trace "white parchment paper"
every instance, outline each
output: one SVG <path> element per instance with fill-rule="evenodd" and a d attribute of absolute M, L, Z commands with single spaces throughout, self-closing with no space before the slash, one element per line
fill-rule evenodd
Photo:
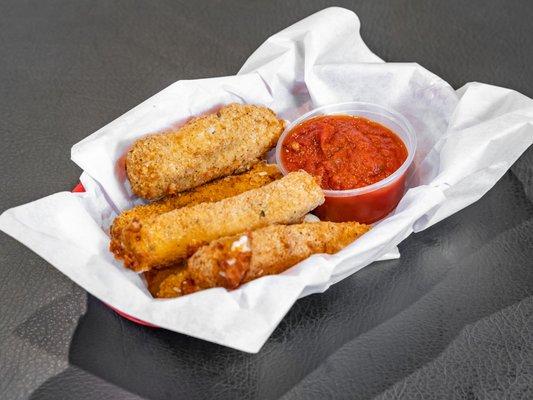
<path fill-rule="evenodd" d="M 395 257 L 396 245 L 412 232 L 422 230 L 476 201 L 488 191 L 533 141 L 533 101 L 515 91 L 478 83 L 470 83 L 456 91 L 440 78 L 415 63 L 385 63 L 368 49 L 359 34 L 360 21 L 353 12 L 339 8 L 329 8 L 315 14 L 270 37 L 251 56 L 236 76 L 176 82 L 72 147 L 72 160 L 84 170 L 81 180 L 88 192 L 78 194 L 63 192 L 5 211 L 0 218 L 0 228 L 29 247 L 93 295 L 120 310 L 155 325 L 247 352 L 257 352 L 286 313 L 298 298 L 326 290 L 329 286 L 378 259 Z M 414 126 L 418 139 L 418 147 L 409 182 L 409 189 L 393 214 L 384 219 L 362 238 L 335 255 L 315 255 L 280 275 L 261 278 L 231 292 L 218 288 L 175 299 L 157 300 L 152 298 L 138 275 L 122 267 L 109 252 L 107 230 L 116 213 L 140 202 L 131 195 L 123 170 L 123 155 L 135 139 L 180 123 L 190 117 L 230 102 L 262 104 L 272 108 L 284 118 L 291 120 L 317 106 L 344 101 L 363 101 L 381 104 L 402 113 Z"/>

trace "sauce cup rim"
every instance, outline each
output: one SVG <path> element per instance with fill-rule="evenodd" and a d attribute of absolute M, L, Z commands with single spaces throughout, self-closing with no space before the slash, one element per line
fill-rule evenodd
<path fill-rule="evenodd" d="M 329 115 L 348 115 L 356 117 L 359 116 L 376 122 L 392 130 L 406 146 L 408 152 L 408 156 L 404 162 L 395 172 L 383 179 L 370 185 L 353 189 L 341 190 L 323 189 L 325 197 L 348 197 L 360 195 L 378 190 L 397 180 L 405 173 L 412 163 L 416 152 L 417 143 L 414 129 L 409 121 L 403 115 L 396 111 L 378 104 L 365 102 L 343 102 L 341 103 L 334 103 L 318 107 L 311 110 L 296 119 L 288 125 L 278 140 L 275 151 L 275 156 L 276 162 L 284 176 L 288 173 L 283 165 L 281 157 L 281 152 L 283 141 L 291 130 L 296 126 L 305 121 L 314 117 Z M 397 132 L 381 122 L 375 121 L 364 115 L 357 115 L 357 111 L 377 114 L 398 124 L 402 127 L 408 138 L 407 143 Z M 324 112 L 331 108 L 339 109 L 332 112 Z"/>

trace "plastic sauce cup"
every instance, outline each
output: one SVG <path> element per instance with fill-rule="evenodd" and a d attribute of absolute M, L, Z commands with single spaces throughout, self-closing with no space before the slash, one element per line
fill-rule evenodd
<path fill-rule="evenodd" d="M 314 212 L 320 219 L 337 222 L 356 221 L 363 223 L 373 223 L 388 215 L 397 205 L 405 192 L 406 174 L 412 163 L 416 149 L 416 136 L 413 128 L 406 118 L 395 111 L 376 104 L 359 102 L 346 102 L 319 107 L 303 115 L 291 123 L 282 134 L 276 146 L 276 161 L 283 174 L 288 173 L 283 164 L 281 154 L 283 142 L 290 131 L 299 124 L 311 118 L 324 115 L 346 115 L 365 118 L 378 123 L 390 129 L 401 139 L 407 148 L 408 154 L 403 164 L 393 173 L 382 180 L 370 185 L 359 188 L 346 190 L 324 190 L 325 198 L 324 204 L 317 208 Z"/>

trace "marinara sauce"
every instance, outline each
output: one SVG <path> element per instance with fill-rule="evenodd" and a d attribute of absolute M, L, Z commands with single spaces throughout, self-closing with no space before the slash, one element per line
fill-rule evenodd
<path fill-rule="evenodd" d="M 365 118 L 346 115 L 326 115 L 311 118 L 294 127 L 286 136 L 281 145 L 281 161 L 286 171 L 304 170 L 317 178 L 322 188 L 331 191 L 347 190 L 361 188 L 379 182 L 395 172 L 404 163 L 408 156 L 408 152 L 404 143 L 393 131 L 378 123 Z M 326 191 L 326 203 L 315 211 L 321 219 L 336 221 L 345 221 L 354 220 L 366 223 L 374 222 L 387 214 L 394 209 L 403 194 L 405 179 L 404 175 L 390 184 L 371 192 L 354 196 L 328 196 Z"/>
<path fill-rule="evenodd" d="M 407 158 L 407 149 L 403 142 L 394 132 L 380 124 L 361 117 L 354 117 L 346 115 L 332 115 L 315 117 L 303 122 L 295 127 L 286 137 L 282 145 L 282 162 L 287 170 L 292 171 L 303 169 L 318 179 L 323 189 L 334 190 L 343 190 L 354 189 L 370 185 L 383 179 L 395 172 Z"/>

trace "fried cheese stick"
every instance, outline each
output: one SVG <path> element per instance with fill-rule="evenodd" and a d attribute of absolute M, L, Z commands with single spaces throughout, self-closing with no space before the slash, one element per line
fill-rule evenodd
<path fill-rule="evenodd" d="M 188 261 L 186 267 L 157 271 L 152 279 L 151 292 L 156 297 L 174 297 L 213 287 L 223 287 L 229 289 L 234 289 L 245 283 L 263 276 L 280 273 L 315 253 L 335 253 L 345 247 L 370 229 L 370 227 L 356 222 L 337 223 L 331 222 L 315 222 L 292 225 L 272 225 L 241 235 L 218 239 L 199 249 Z"/>
<path fill-rule="evenodd" d="M 188 277 L 185 263 L 178 263 L 177 265 L 162 269 L 155 269 L 142 273 L 146 281 L 149 292 L 156 298 L 168 298 L 175 297 L 179 294 L 172 288 L 178 287 L 181 293 L 182 290 L 187 291 L 187 279 Z"/>
<path fill-rule="evenodd" d="M 153 268 L 160 268 L 174 264 L 190 255 L 199 247 L 213 240 L 273 224 L 298 222 L 309 212 L 324 202 L 323 191 L 313 177 L 304 171 L 297 171 L 289 174 L 280 179 L 260 188 L 251 190 L 235 196 L 211 203 L 203 203 L 175 210 L 141 221 L 135 219 L 123 230 L 120 244 L 123 254 L 116 254 L 119 258 L 123 255 L 125 266 L 139 272 L 147 271 Z"/>
<path fill-rule="evenodd" d="M 188 191 L 177 194 L 146 205 L 141 205 L 125 211 L 116 217 L 110 229 L 111 239 L 110 250 L 118 256 L 122 253 L 121 244 L 121 238 L 122 230 L 131 222 L 135 219 L 142 221 L 154 216 L 158 215 L 186 206 L 194 205 L 204 202 L 212 202 L 221 200 L 244 192 L 253 189 L 258 188 L 278 179 L 282 176 L 277 166 L 273 164 L 267 164 L 262 162 L 255 165 L 250 171 L 237 175 L 233 175 L 216 180 Z"/>
<path fill-rule="evenodd" d="M 284 128 L 284 121 L 277 118 L 273 111 L 265 107 L 252 105 L 231 104 L 221 108 L 218 112 L 197 118 L 190 121 L 180 128 L 170 132 L 151 135 L 135 142 L 126 157 L 126 170 L 133 192 L 140 197 L 151 200 L 174 194 L 193 188 L 217 178 L 244 171 L 259 161 L 268 150 L 274 146 Z"/>

